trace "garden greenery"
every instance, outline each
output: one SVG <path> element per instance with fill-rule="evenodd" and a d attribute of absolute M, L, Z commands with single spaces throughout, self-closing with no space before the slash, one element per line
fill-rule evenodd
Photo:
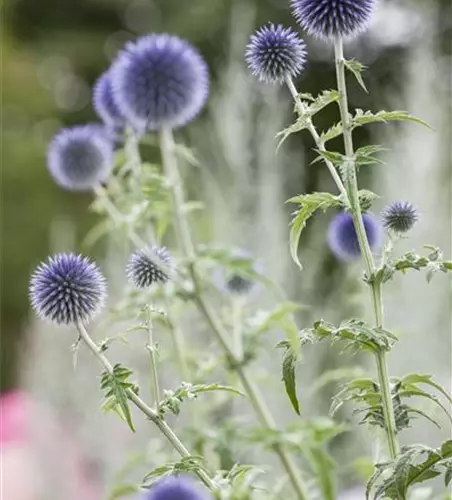
<path fill-rule="evenodd" d="M 429 280 L 434 273 L 452 271 L 452 261 L 445 260 L 439 248 L 427 247 L 421 256 L 413 252 L 398 257 L 395 252 L 398 239 L 412 228 L 420 214 L 409 201 L 392 201 L 378 217 L 369 212 L 376 195 L 357 186 L 361 166 L 378 163 L 379 144 L 354 148 L 352 131 L 367 124 L 394 121 L 424 122 L 404 111 L 350 111 L 347 97 L 346 74 L 354 76 L 365 92 L 362 63 L 344 58 L 343 38 L 357 36 L 366 29 L 374 8 L 374 0 L 290 0 L 294 16 L 303 29 L 334 47 L 337 89 L 322 90 L 316 97 L 299 91 L 293 81 L 306 68 L 307 46 L 294 29 L 267 24 L 254 33 L 245 50 L 246 63 L 261 82 L 286 86 L 294 100 L 295 122 L 278 134 L 279 148 L 290 134 L 306 131 L 311 135 L 318 161 L 328 168 L 338 191 L 300 194 L 287 201 L 296 206 L 290 226 L 290 253 L 299 270 L 298 243 L 309 218 L 319 211 L 334 210 L 326 239 L 338 260 L 363 260 L 363 279 L 374 307 L 371 321 L 352 318 L 335 325 L 321 319 L 300 331 L 293 317 L 298 305 L 275 297 L 274 309 L 253 314 L 244 305 L 257 284 L 274 291 L 261 265 L 246 251 L 196 243 L 190 223 L 190 212 L 200 208 L 196 202 L 187 201 L 179 164 L 187 149 L 175 141 L 174 130 L 194 120 L 206 102 L 209 86 L 208 69 L 200 53 L 187 42 L 169 34 L 150 34 L 127 44 L 93 88 L 93 104 L 104 125 L 93 124 L 62 130 L 49 145 L 48 168 L 58 185 L 71 190 L 92 190 L 95 196 L 93 207 L 102 220 L 87 238 L 90 243 L 111 232 L 122 232 L 130 246 L 130 257 L 123 270 L 130 284 L 121 302 L 112 308 L 106 320 L 118 323 L 138 318 L 130 330 L 144 333 L 149 356 L 152 399 L 149 403 L 134 379 L 133 368 L 109 361 L 109 348 L 115 336 L 96 343 L 91 336 L 91 320 L 104 304 L 107 283 L 98 265 L 85 257 L 69 253 L 52 256 L 35 270 L 30 283 L 31 304 L 39 317 L 63 325 L 74 324 L 78 332 L 78 344 L 86 345 L 102 366 L 101 387 L 105 396 L 102 409 L 115 412 L 135 431 L 131 405 L 138 408 L 179 456 L 150 471 L 139 485 L 116 485 L 111 499 L 131 492 L 150 500 L 336 499 L 338 494 L 334 463 L 328 453 L 328 441 L 349 429 L 335 419 L 339 409 L 345 402 L 352 402 L 360 422 L 378 430 L 384 444 L 384 461 L 375 464 L 367 485 L 366 498 L 408 499 L 415 486 L 442 475 L 438 499 L 442 498 L 452 478 L 452 440 L 437 444 L 434 448 L 419 443 L 401 447 L 398 436 L 418 416 L 437 424 L 432 416 L 410 403 L 413 397 L 431 400 L 451 419 L 451 396 L 429 375 L 414 373 L 396 379 L 388 374 L 387 357 L 399 338 L 385 326 L 382 287 L 411 269 L 425 271 Z M 350 378 L 333 398 L 329 418 L 305 419 L 297 397 L 296 366 L 305 345 L 321 341 L 337 342 L 353 352 L 365 351 L 375 359 L 377 378 Z M 263 334 L 276 326 L 286 334 L 277 347 L 282 355 L 283 384 L 298 419 L 296 426 L 279 428 L 261 392 L 253 366 Z M 185 317 L 195 309 L 221 351 L 212 353 L 205 364 L 189 359 L 183 331 L 190 324 L 175 313 L 175 303 L 186 308 Z M 273 452 L 283 474 L 272 473 L 262 464 L 241 464 L 232 445 L 237 440 Z M 176 362 L 181 384 L 170 389 L 161 387 L 158 341 L 165 330 L 173 343 L 162 343 Z M 255 413 L 256 426 L 236 430 L 226 424 L 225 409 L 235 398 L 246 399 Z M 162 165 L 143 162 L 139 145 L 147 141 L 150 134 L 157 134 Z M 316 113 L 333 104 L 339 106 L 341 121 L 322 131 L 315 126 Z M 167 418 L 187 411 L 191 418 L 190 433 L 178 427 L 178 420 Z M 210 412 L 197 407 L 197 397 L 213 398 Z M 328 142 L 342 136 L 344 151 L 329 150 Z M 223 414 L 219 428 L 209 429 L 215 411 Z"/>

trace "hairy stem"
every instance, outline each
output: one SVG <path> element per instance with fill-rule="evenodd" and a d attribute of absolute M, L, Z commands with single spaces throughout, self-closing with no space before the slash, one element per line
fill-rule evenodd
<path fill-rule="evenodd" d="M 153 338 L 152 311 L 152 309 L 149 304 L 146 308 L 146 312 L 147 316 L 146 320 L 146 324 L 148 336 L 148 343 L 146 347 L 150 354 L 150 372 L 152 387 L 153 397 L 157 409 L 160 401 L 160 394 L 158 372 L 157 366 L 156 345 Z"/>
<path fill-rule="evenodd" d="M 137 395 L 130 389 L 126 389 L 126 393 L 129 400 L 150 420 L 157 426 L 160 431 L 167 439 L 173 447 L 183 458 L 192 456 L 165 420 L 160 416 L 151 408 Z M 77 322 L 76 326 L 79 333 L 80 337 L 100 363 L 101 363 L 108 374 L 113 374 L 113 367 L 101 350 L 92 339 L 84 326 L 81 322 Z M 197 468 L 196 473 L 198 476 L 209 489 L 213 490 L 217 487 L 214 482 L 204 470 Z"/>
<path fill-rule="evenodd" d="M 329 171 L 345 202 L 348 200 L 347 192 L 337 171 L 333 163 L 326 159 L 323 159 Z M 297 107 L 298 112 L 301 118 L 306 114 L 306 109 L 300 98 L 297 90 L 293 82 L 292 78 L 288 76 L 286 79 L 286 83 Z M 318 133 L 312 122 L 311 117 L 307 117 L 306 120 L 308 130 L 313 138 L 318 149 L 323 152 L 326 151 L 324 143 L 322 142 Z"/>
<path fill-rule="evenodd" d="M 228 357 L 234 370 L 236 371 L 258 417 L 262 425 L 269 429 L 275 429 L 276 425 L 259 391 L 250 378 L 243 365 L 242 360 L 237 357 L 233 348 L 229 345 L 228 334 L 219 320 L 215 312 L 205 298 L 202 288 L 202 284 L 195 266 L 195 251 L 184 207 L 185 201 L 175 153 L 175 147 L 173 135 L 171 129 L 166 128 L 161 131 L 161 142 L 162 160 L 165 171 L 171 184 L 176 232 L 181 249 L 189 261 L 189 271 L 195 290 L 195 299 L 198 309 L 215 335 L 219 343 Z M 280 444 L 275 444 L 274 449 L 288 475 L 298 499 L 304 500 L 309 498 L 308 490 L 291 457 L 284 446 Z"/>
<path fill-rule="evenodd" d="M 343 53 L 343 43 L 341 38 L 336 38 L 334 47 L 337 83 L 340 96 L 339 105 L 343 131 L 345 153 L 349 164 L 345 180 L 353 219 L 366 272 L 370 277 L 376 269 L 364 225 L 359 201 L 357 176 L 354 161 L 354 150 L 352 136 L 352 125 L 348 107 L 347 89 L 345 79 L 345 63 Z M 385 427 L 390 455 L 394 460 L 399 452 L 399 446 L 388 372 L 386 355 L 385 351 L 379 351 L 376 355 L 377 368 L 380 387 Z M 370 286 L 374 311 L 376 325 L 382 328 L 384 319 L 383 312 L 382 295 L 380 283 L 373 282 Z"/>

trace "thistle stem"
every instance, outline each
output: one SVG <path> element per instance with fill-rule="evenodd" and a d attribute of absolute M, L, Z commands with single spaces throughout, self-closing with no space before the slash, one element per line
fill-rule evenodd
<path fill-rule="evenodd" d="M 268 429 L 276 430 L 276 425 L 259 391 L 250 378 L 241 362 L 237 357 L 233 348 L 229 345 L 228 334 L 219 320 L 214 310 L 206 300 L 203 293 L 202 284 L 195 266 L 195 251 L 184 207 L 185 201 L 175 153 L 175 145 L 172 130 L 164 127 L 161 132 L 160 138 L 163 166 L 170 182 L 173 200 L 173 206 L 176 231 L 181 249 L 189 261 L 189 271 L 195 290 L 195 301 L 198 309 L 215 335 L 219 343 L 229 359 L 233 368 L 237 372 L 245 391 L 262 425 Z M 287 473 L 298 499 L 305 500 L 309 498 L 308 490 L 302 479 L 301 475 L 284 446 L 276 443 L 273 447 Z"/>
<path fill-rule="evenodd" d="M 154 342 L 153 336 L 152 313 L 152 309 L 149 304 L 146 308 L 147 319 L 146 320 L 146 324 L 148 336 L 148 345 L 145 347 L 149 350 L 150 356 L 150 372 L 152 387 L 152 391 L 155 404 L 155 407 L 158 408 L 160 400 L 160 396 L 159 381 L 157 365 L 156 346 Z"/>
<path fill-rule="evenodd" d="M 300 117 L 304 117 L 306 114 L 306 109 L 300 97 L 291 77 L 287 76 L 286 79 L 286 83 L 296 105 Z M 324 161 L 329 171 L 345 202 L 348 200 L 347 192 L 337 171 L 332 162 L 324 158 Z M 312 121 L 312 117 L 305 117 L 307 128 L 314 140 L 317 147 L 320 151 L 325 152 L 326 150 L 325 146 L 318 133 Z"/>
<path fill-rule="evenodd" d="M 167 439 L 173 447 L 183 458 L 192 456 L 171 428 L 161 416 L 151 408 L 137 395 L 130 389 L 125 390 L 128 399 L 150 420 L 157 426 L 160 431 Z M 108 374 L 113 375 L 113 367 L 101 350 L 92 339 L 84 326 L 81 322 L 77 322 L 76 326 L 80 337 L 100 363 L 101 363 Z M 209 489 L 213 490 L 217 487 L 214 482 L 204 470 L 197 468 L 196 473 L 201 480 Z"/>
<path fill-rule="evenodd" d="M 345 63 L 343 53 L 343 40 L 337 37 L 334 46 L 337 84 L 340 96 L 339 105 L 343 131 L 345 154 L 350 163 L 347 178 L 345 179 L 351 211 L 366 272 L 369 277 L 375 272 L 375 266 L 364 225 L 359 201 L 358 184 L 354 159 L 354 151 L 352 135 L 352 125 L 348 107 L 347 89 L 345 79 Z M 386 355 L 385 351 L 378 351 L 376 355 L 377 370 L 380 388 L 387 440 L 391 458 L 395 459 L 399 451 L 399 446 L 388 371 Z M 383 310 L 381 284 L 374 282 L 370 284 L 376 327 L 382 327 L 384 319 Z"/>

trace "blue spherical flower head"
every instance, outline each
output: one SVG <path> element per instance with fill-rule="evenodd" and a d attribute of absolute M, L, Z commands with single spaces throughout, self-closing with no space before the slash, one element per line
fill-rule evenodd
<path fill-rule="evenodd" d="M 291 4 L 294 16 L 299 24 L 310 34 L 319 38 L 350 37 L 355 36 L 367 28 L 374 8 L 375 0 L 291 0 Z"/>
<path fill-rule="evenodd" d="M 111 134 L 102 126 L 95 124 L 77 126 L 61 130 L 55 137 L 49 145 L 47 162 L 48 170 L 58 185 L 70 190 L 80 191 L 89 190 L 108 180 L 113 167 L 113 152 L 114 146 Z"/>
<path fill-rule="evenodd" d="M 419 219 L 419 212 L 413 204 L 409 202 L 404 202 L 396 201 L 384 207 L 382 214 L 383 225 L 389 230 L 400 233 L 404 233 L 410 230 Z"/>
<path fill-rule="evenodd" d="M 177 476 L 168 476 L 162 479 L 152 486 L 143 499 L 148 500 L 214 500 L 210 493 L 200 487 L 191 477 L 184 475 L 179 475 Z"/>
<path fill-rule="evenodd" d="M 348 212 L 340 212 L 333 217 L 328 228 L 327 239 L 329 246 L 334 255 L 340 259 L 346 261 L 354 260 L 360 256 L 360 251 L 359 242 L 353 222 L 352 215 Z M 376 218 L 368 213 L 363 213 L 362 216 L 365 229 L 369 244 L 372 251 L 378 250 L 382 241 L 382 229 L 380 224 Z"/>
<path fill-rule="evenodd" d="M 303 70 L 307 57 L 307 53 L 305 44 L 298 34 L 290 28 L 285 28 L 280 25 L 276 26 L 271 23 L 262 27 L 252 35 L 245 51 L 245 59 L 253 74 L 257 76 L 260 81 L 274 83 L 283 83 L 287 77 L 294 78 Z"/>
<path fill-rule="evenodd" d="M 78 322 L 86 323 L 90 320 L 101 310 L 106 298 L 106 280 L 96 264 L 81 255 L 60 253 L 48 258 L 46 262 L 41 263 L 31 276 L 29 291 L 32 307 L 40 318 L 59 324 L 69 325 Z"/>
<path fill-rule="evenodd" d="M 209 77 L 207 65 L 197 50 L 184 40 L 167 34 L 153 34 L 139 38 L 136 42 L 127 44 L 111 68 L 111 74 L 114 99 L 121 113 L 132 127 L 138 130 L 156 130 L 166 127 L 173 128 L 187 124 L 200 112 L 207 99 L 209 87 Z"/>
<path fill-rule="evenodd" d="M 146 288 L 155 283 L 160 283 L 164 284 L 169 280 L 168 275 L 162 267 L 171 265 L 171 257 L 167 249 L 163 247 L 152 246 L 137 250 L 130 256 L 126 269 L 126 273 L 130 282 L 134 284 L 138 288 Z"/>
<path fill-rule="evenodd" d="M 99 78 L 94 85 L 92 99 L 94 108 L 97 114 L 107 126 L 118 132 L 122 131 L 125 125 L 125 121 L 120 111 L 113 98 L 113 92 L 110 72 L 106 70 Z"/>

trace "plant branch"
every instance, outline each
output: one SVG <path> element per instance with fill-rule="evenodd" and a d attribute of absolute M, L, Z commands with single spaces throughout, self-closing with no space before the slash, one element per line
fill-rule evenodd
<path fill-rule="evenodd" d="M 307 128 L 314 140 L 317 147 L 320 151 L 325 152 L 326 150 L 324 143 L 322 142 L 318 133 L 312 121 L 311 117 L 306 117 L 306 110 L 304 105 L 300 98 L 296 88 L 291 77 L 286 77 L 286 83 L 296 105 L 300 117 L 305 117 L 307 124 Z M 332 162 L 324 158 L 324 161 L 329 171 L 345 202 L 348 200 L 347 192 L 337 171 Z"/>
<path fill-rule="evenodd" d="M 335 59 L 337 83 L 340 96 L 339 104 L 343 131 L 345 154 L 349 163 L 345 180 L 354 223 L 367 275 L 371 276 L 375 270 L 375 266 L 364 225 L 359 200 L 357 179 L 352 136 L 352 124 L 348 106 L 347 90 L 345 79 L 345 63 L 343 53 L 343 42 L 340 37 L 335 39 Z M 380 387 L 385 427 L 390 455 L 394 460 L 399 452 L 397 432 L 387 365 L 386 355 L 385 351 L 379 351 L 376 355 L 377 368 Z M 381 284 L 374 281 L 371 285 L 371 291 L 376 325 L 383 328 L 383 310 Z"/>
<path fill-rule="evenodd" d="M 130 389 L 125 390 L 128 399 L 150 420 L 158 427 L 160 431 L 167 439 L 173 447 L 183 458 L 192 456 L 171 428 L 162 417 L 151 408 L 134 392 Z M 90 336 L 85 327 L 81 322 L 77 322 L 76 326 L 80 337 L 100 363 L 101 363 L 108 374 L 113 375 L 113 367 Z M 198 476 L 209 489 L 213 490 L 217 487 L 214 482 L 205 471 L 197 468 L 196 473 Z"/>
<path fill-rule="evenodd" d="M 195 251 L 184 209 L 185 201 L 175 153 L 175 145 L 172 130 L 168 128 L 163 128 L 160 135 L 163 166 L 170 182 L 173 200 L 173 206 L 176 231 L 182 251 L 189 260 L 189 271 L 195 290 L 195 301 L 200 312 L 207 322 L 240 378 L 242 384 L 262 425 L 269 429 L 275 429 L 276 425 L 258 389 L 248 375 L 241 361 L 236 355 L 228 340 L 228 333 L 224 328 L 210 304 L 205 299 L 202 288 L 202 284 L 195 266 Z M 305 500 L 309 498 L 308 491 L 292 459 L 283 445 L 277 443 L 274 448 L 289 477 L 298 499 Z"/>

